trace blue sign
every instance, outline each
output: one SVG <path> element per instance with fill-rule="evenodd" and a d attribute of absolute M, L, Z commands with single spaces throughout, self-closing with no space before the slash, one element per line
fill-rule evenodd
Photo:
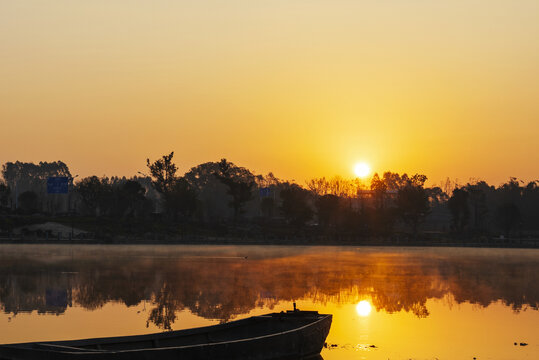
<path fill-rule="evenodd" d="M 259 191 L 260 197 L 269 197 L 271 194 L 271 190 L 268 186 L 267 188 L 260 188 Z"/>
<path fill-rule="evenodd" d="M 68 177 L 49 177 L 47 180 L 47 193 L 50 194 L 67 194 L 68 192 Z"/>

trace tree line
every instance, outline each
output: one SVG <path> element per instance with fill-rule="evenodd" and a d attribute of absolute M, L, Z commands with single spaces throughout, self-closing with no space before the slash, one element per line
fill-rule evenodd
<path fill-rule="evenodd" d="M 514 177 L 497 187 L 482 181 L 471 181 L 464 185 L 447 181 L 439 186 L 426 186 L 427 177 L 422 174 L 401 174 L 390 172 L 375 174 L 368 183 L 355 179 L 344 179 L 340 177 L 311 179 L 303 186 L 294 182 L 279 179 L 272 174 L 258 175 L 225 159 L 201 164 L 180 175 L 172 152 L 155 160 L 146 159 L 147 174 L 130 178 L 88 176 L 81 179 L 72 176 L 67 165 L 61 161 L 33 163 L 9 162 L 3 165 L 0 182 L 0 231 L 9 231 L 17 224 L 18 218 L 36 213 L 56 217 L 68 215 L 75 218 L 80 226 L 94 227 L 109 223 L 111 232 L 147 232 L 164 231 L 172 234 L 196 231 L 217 235 L 242 233 L 255 236 L 268 233 L 278 236 L 296 236 L 307 234 L 329 236 L 350 235 L 362 237 L 391 237 L 396 235 L 415 238 L 434 233 L 461 238 L 472 238 L 496 236 L 512 237 L 537 236 L 539 229 L 539 181 L 535 180 L 526 184 Z M 68 177 L 70 190 L 68 194 L 47 194 L 47 177 Z"/>

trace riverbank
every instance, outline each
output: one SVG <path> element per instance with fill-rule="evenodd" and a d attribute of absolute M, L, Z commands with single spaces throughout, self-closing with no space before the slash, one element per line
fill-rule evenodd
<path fill-rule="evenodd" d="M 0 231 L 0 244 L 100 244 L 167 245 L 185 244 L 194 245 L 264 245 L 337 246 L 405 246 L 428 247 L 466 247 L 489 248 L 539 248 L 539 232 L 522 233 L 511 237 L 488 235 L 463 235 L 459 236 L 443 231 L 419 231 L 416 236 L 403 231 L 397 231 L 384 235 L 365 235 L 338 232 L 333 229 L 323 229 L 318 226 L 306 226 L 300 230 L 280 223 L 249 223 L 232 225 L 222 224 L 182 224 L 181 226 L 158 221 L 142 223 L 121 222 L 110 219 L 98 219 L 78 217 L 70 218 L 13 217 L 9 219 L 18 225 L 7 231 Z"/>
<path fill-rule="evenodd" d="M 62 244 L 69 245 L 78 244 L 101 245 L 195 245 L 255 245 L 326 246 L 394 246 L 427 247 L 466 247 L 489 248 L 539 248 L 539 238 L 484 238 L 480 240 L 471 239 L 464 241 L 454 241 L 444 238 L 423 238 L 414 240 L 403 238 L 373 238 L 346 236 L 286 237 L 254 237 L 200 236 L 195 235 L 175 236 L 169 236 L 158 234 L 148 234 L 144 237 L 124 236 L 117 236 L 106 238 L 82 237 L 72 237 L 48 236 L 44 237 L 36 236 L 14 235 L 0 237 L 0 244 Z"/>

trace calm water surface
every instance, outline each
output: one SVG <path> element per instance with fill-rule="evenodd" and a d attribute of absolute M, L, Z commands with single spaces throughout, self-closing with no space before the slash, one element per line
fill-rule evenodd
<path fill-rule="evenodd" d="M 299 308 L 334 314 L 333 326 L 327 340 L 330 346 L 321 353 L 324 359 L 539 359 L 539 250 L 441 248 L 306 247 L 248 246 L 102 246 L 2 245 L 0 251 L 0 343 L 69 339 L 93 337 L 130 335 L 181 329 L 229 321 L 262 313 L 292 309 L 292 302 L 297 302 Z"/>

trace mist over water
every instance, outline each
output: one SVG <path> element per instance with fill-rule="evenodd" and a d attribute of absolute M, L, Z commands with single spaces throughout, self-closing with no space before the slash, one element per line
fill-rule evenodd
<path fill-rule="evenodd" d="M 137 334 L 186 328 L 228 321 L 263 313 L 290 309 L 295 301 L 300 308 L 334 314 L 334 322 L 328 340 L 330 347 L 322 352 L 323 359 L 365 358 L 369 359 L 432 358 L 461 358 L 487 356 L 494 359 L 538 357 L 539 343 L 534 342 L 539 332 L 539 250 L 446 248 L 223 246 L 101 246 L 1 245 L 0 253 L 0 343 Z"/>

